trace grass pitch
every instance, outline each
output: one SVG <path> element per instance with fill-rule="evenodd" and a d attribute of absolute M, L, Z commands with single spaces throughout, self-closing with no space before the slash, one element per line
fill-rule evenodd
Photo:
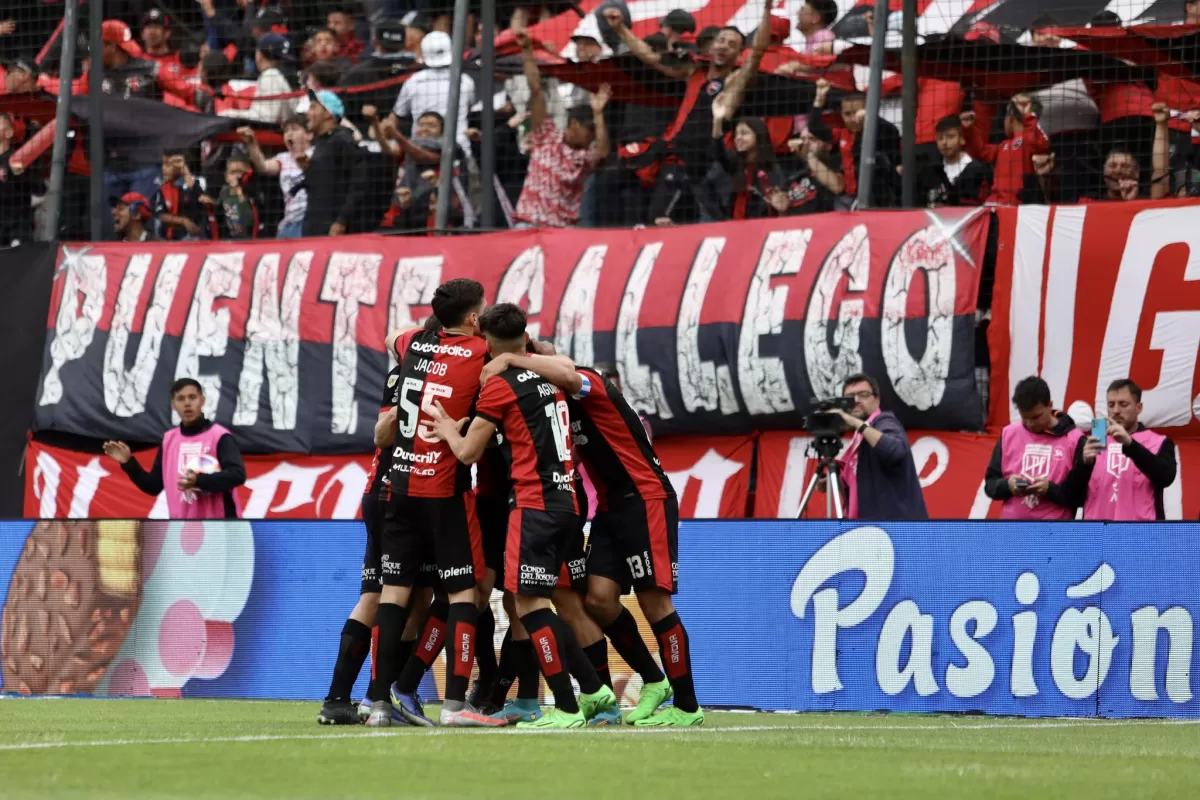
<path fill-rule="evenodd" d="M 673 731 L 622 729 L 523 734 L 515 730 L 473 731 L 318 727 L 316 703 L 213 701 L 0 700 L 0 798 L 61 798 L 206 797 L 251 798 L 349 797 L 492 798 L 585 797 L 733 798 L 740 800 L 771 798 L 970 798 L 1200 798 L 1200 725 L 1184 722 L 996 719 L 918 715 L 790 715 L 710 713 L 704 729 Z"/>

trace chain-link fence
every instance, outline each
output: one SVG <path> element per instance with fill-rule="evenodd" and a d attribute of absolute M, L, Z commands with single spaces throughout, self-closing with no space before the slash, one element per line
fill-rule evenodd
<path fill-rule="evenodd" d="M 896 1 L 883 24 L 874 0 L 677 0 L 494 5 L 493 48 L 484 48 L 484 6 L 468 2 L 457 114 L 450 106 L 456 63 L 452 0 L 283 0 L 106 0 L 80 5 L 66 24 L 67 0 L 17 0 L 0 13 L 0 55 L 4 64 L 0 127 L 0 239 L 232 239 L 348 233 L 381 229 L 409 233 L 528 226 L 631 226 L 804 214 L 855 207 L 1067 202 L 1166 197 L 1200 192 L 1192 143 L 1200 101 L 1200 2 L 911 0 L 915 50 L 903 52 L 905 3 Z M 70 84 L 63 131 L 54 121 L 61 83 Z M 877 74 L 868 66 L 875 33 L 885 48 Z M 61 186 L 51 180 L 56 137 L 63 161 Z M 95 64 L 101 92 L 88 97 Z"/>

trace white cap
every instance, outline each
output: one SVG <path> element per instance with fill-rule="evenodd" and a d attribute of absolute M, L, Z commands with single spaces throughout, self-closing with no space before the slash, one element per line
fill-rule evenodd
<path fill-rule="evenodd" d="M 449 35 L 440 31 L 433 31 L 424 36 L 421 43 L 422 60 L 427 67 L 448 67 L 452 62 L 452 43 Z"/>

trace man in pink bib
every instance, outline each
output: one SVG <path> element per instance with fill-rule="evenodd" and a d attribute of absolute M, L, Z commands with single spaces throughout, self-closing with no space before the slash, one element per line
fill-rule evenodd
<path fill-rule="evenodd" d="M 236 519 L 241 517 L 241 505 L 234 490 L 246 481 L 244 462 L 231 433 L 222 426 L 206 419 L 203 414 L 205 399 L 200 383 L 190 377 L 176 380 L 171 389 L 172 407 L 181 420 L 179 427 L 167 430 L 152 467 L 147 473 L 133 457 L 129 447 L 125 442 L 109 441 L 104 444 L 105 453 L 119 463 L 138 489 L 150 495 L 165 493 L 169 519 Z"/>
<path fill-rule="evenodd" d="M 1012 400 L 1020 415 L 1020 421 L 1005 426 L 994 449 L 985 477 L 985 492 L 991 499 L 1003 501 L 1000 518 L 1026 520 L 1067 520 L 1073 518 L 1075 506 L 1066 488 L 1074 463 L 1074 455 L 1083 436 L 1070 417 L 1053 409 L 1049 386 L 1041 377 L 1031 376 L 1017 382 Z"/>
<path fill-rule="evenodd" d="M 1131 380 L 1121 378 L 1109 385 L 1107 392 L 1107 441 L 1102 443 L 1095 436 L 1079 441 L 1070 482 L 1076 502 L 1083 506 L 1085 520 L 1152 521 L 1165 519 L 1163 491 L 1175 481 L 1177 473 L 1175 445 L 1169 438 L 1146 428 L 1140 422 L 1142 389 Z"/>

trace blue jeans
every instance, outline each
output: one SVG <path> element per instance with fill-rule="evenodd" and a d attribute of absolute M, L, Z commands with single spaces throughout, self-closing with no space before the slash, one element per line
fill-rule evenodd
<path fill-rule="evenodd" d="M 160 166 L 144 166 L 121 172 L 111 171 L 105 171 L 103 178 L 106 200 L 119 198 L 126 194 L 131 192 L 143 195 L 148 203 L 153 205 L 155 195 L 157 191 L 162 172 Z"/>
<path fill-rule="evenodd" d="M 596 174 L 591 174 L 584 180 L 580 212 L 580 226 L 590 228 L 598 227 L 597 220 L 597 199 Z"/>
<path fill-rule="evenodd" d="M 297 222 L 280 225 L 277 230 L 277 239 L 294 239 L 303 237 L 303 220 Z"/>

